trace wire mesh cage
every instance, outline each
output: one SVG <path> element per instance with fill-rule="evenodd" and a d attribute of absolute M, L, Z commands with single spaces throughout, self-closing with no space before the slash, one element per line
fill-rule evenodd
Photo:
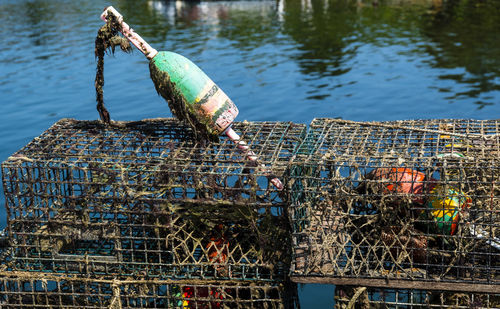
<path fill-rule="evenodd" d="M 437 291 L 421 289 L 392 289 L 376 288 L 353 286 L 335 286 L 335 308 L 340 309 L 353 308 L 351 309 L 380 308 L 455 308 L 462 308 L 466 309 L 475 308 L 500 308 L 500 294 L 459 292 L 443 291 Z"/>
<path fill-rule="evenodd" d="M 260 161 L 260 165 L 249 160 L 227 139 L 206 145 L 197 142 L 188 129 L 172 119 L 162 119 L 117 123 L 108 127 L 97 121 L 80 121 L 65 119 L 58 122 L 2 164 L 3 179 L 8 217 L 9 235 L 13 249 L 12 260 L 17 270 L 46 271 L 73 273 L 134 275 L 139 274 L 152 277 L 260 280 L 280 280 L 287 275 L 289 263 L 288 245 L 290 234 L 283 193 L 271 185 L 269 178 L 283 175 L 287 164 L 305 132 L 305 125 L 277 122 L 235 123 L 234 127 L 248 144 Z"/>
<path fill-rule="evenodd" d="M 5 261 L 10 252 L 10 247 L 8 235 L 6 229 L 2 229 L 4 230 L 0 230 L 0 261 Z M 0 265 L 1 267 L 1 263 Z"/>
<path fill-rule="evenodd" d="M 435 289 L 491 292 L 499 288 L 500 280 L 500 157 L 500 123 L 495 121 L 436 120 L 376 123 L 361 123 L 332 119 L 317 119 L 312 122 L 308 135 L 300 147 L 291 172 L 289 184 L 292 194 L 292 205 L 289 211 L 293 225 L 293 253 L 292 278 L 297 282 L 326 282 L 338 284 L 364 285 L 405 288 L 421 287 L 418 281 L 433 281 L 431 286 Z"/>
<path fill-rule="evenodd" d="M 60 275 L 49 273 L 10 272 L 0 274 L 0 307 L 5 308 L 107 308 L 111 309 L 128 308 L 201 308 L 205 309 L 214 308 L 294 308 L 297 304 L 297 293 L 296 286 L 291 283 L 263 283 L 259 284 L 239 281 L 212 282 L 204 281 L 187 282 L 157 279 L 133 279 L 121 280 L 98 277 L 93 278 L 87 277 Z"/>

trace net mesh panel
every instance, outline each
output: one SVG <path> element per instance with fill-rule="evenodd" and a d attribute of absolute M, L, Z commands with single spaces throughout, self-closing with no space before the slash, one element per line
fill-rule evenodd
<path fill-rule="evenodd" d="M 500 308 L 500 294 L 488 294 L 460 292 L 421 290 L 392 289 L 342 286 L 335 286 L 335 309 L 342 309 L 350 308 L 355 309 L 382 308 L 461 308 L 467 309 L 472 308 Z"/>
<path fill-rule="evenodd" d="M 58 122 L 2 164 L 10 238 L 13 249 L 12 257 L 16 269 L 102 275 L 145 275 L 150 277 L 259 280 L 281 280 L 287 275 L 290 259 L 288 254 L 290 233 L 283 192 L 276 190 L 265 175 L 271 173 L 281 177 L 305 132 L 305 125 L 277 122 L 235 123 L 234 127 L 265 167 L 253 163 L 225 137 L 218 143 L 200 145 L 193 137 L 189 128 L 180 126 L 174 119 L 162 119 L 116 123 L 112 126 L 106 126 L 97 121 L 80 121 L 65 119 Z"/>
<path fill-rule="evenodd" d="M 152 279 L 135 280 L 131 279 L 123 280 L 60 275 L 47 273 L 8 272 L 0 274 L 0 308 L 107 308 L 111 309 L 130 308 L 284 308 L 294 308 L 297 303 L 297 292 L 295 284 L 242 282 L 204 282 L 199 280 L 195 282 L 178 282 L 170 280 Z"/>
<path fill-rule="evenodd" d="M 386 279 L 392 279 L 397 288 L 406 281 L 433 281 L 433 288 L 454 289 L 466 287 L 454 283 L 474 283 L 476 291 L 491 291 L 491 285 L 500 285 L 500 163 L 500 123 L 495 121 L 443 120 L 405 121 L 378 123 L 362 123 L 332 119 L 314 119 L 308 134 L 300 148 L 291 170 L 289 185 L 292 193 L 292 205 L 289 211 L 293 225 L 293 264 L 291 272 L 296 281 L 305 282 L 314 277 L 322 282 L 360 285 L 376 278 L 381 286 L 387 286 Z M 369 285 L 378 284 L 372 280 Z"/>

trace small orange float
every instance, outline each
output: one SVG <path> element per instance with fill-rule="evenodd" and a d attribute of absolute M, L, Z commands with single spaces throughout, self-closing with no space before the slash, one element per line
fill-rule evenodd
<path fill-rule="evenodd" d="M 423 199 L 425 174 L 409 168 L 377 168 L 369 173 L 366 178 L 368 179 L 381 181 L 384 188 L 383 194 L 389 194 L 393 193 L 402 194 L 407 194 L 412 195 L 412 201 L 421 204 L 425 203 Z"/>

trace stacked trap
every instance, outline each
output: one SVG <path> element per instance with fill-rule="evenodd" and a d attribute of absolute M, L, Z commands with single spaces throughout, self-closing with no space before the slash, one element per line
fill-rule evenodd
<path fill-rule="evenodd" d="M 483 308 L 498 308 L 500 305 L 498 295 L 494 295 L 486 293 L 479 293 L 442 291 L 419 289 L 410 290 L 406 289 L 392 289 L 368 287 L 337 286 L 335 292 L 335 308 L 339 309 L 354 308 L 454 308 L 458 309 Z"/>
<path fill-rule="evenodd" d="M 307 132 L 305 125 L 281 122 L 235 123 L 235 128 L 260 160 L 254 163 L 229 140 L 205 144 L 191 134 L 191 130 L 171 118 L 107 124 L 101 122 L 62 119 L 2 164 L 8 223 L 7 233 L 10 247 L 2 252 L 3 265 L 0 269 L 0 304 L 7 307 L 130 308 L 292 308 L 298 306 L 295 282 L 336 284 L 335 300 L 337 308 L 402 307 L 477 307 L 492 308 L 500 306 L 500 161 L 500 125 L 497 121 L 439 120 L 362 123 L 332 119 L 315 119 Z M 277 175 L 288 189 L 279 192 L 269 180 Z"/>
<path fill-rule="evenodd" d="M 429 292 L 436 289 L 435 295 L 445 291 L 488 293 L 489 306 L 498 305 L 500 290 L 500 134 L 500 124 L 495 121 L 440 120 L 363 123 L 332 119 L 317 119 L 312 122 L 307 136 L 301 145 L 290 172 L 291 207 L 289 211 L 293 227 L 293 259 L 291 274 L 293 281 L 307 283 L 333 283 L 340 290 L 344 286 L 402 289 L 412 295 L 419 289 Z"/>
<path fill-rule="evenodd" d="M 99 278 L 88 278 L 80 276 L 68 276 L 53 274 L 39 274 L 16 272 L 1 273 L 0 284 L 0 306 L 11 308 L 134 308 L 293 308 L 295 295 L 287 294 L 295 287 L 281 283 L 259 284 L 244 282 L 235 283 L 230 281 L 189 283 L 169 280 L 131 279 L 122 280 Z"/>
<path fill-rule="evenodd" d="M 288 123 L 234 123 L 235 127 L 265 167 L 250 162 L 229 140 L 203 145 L 194 138 L 190 130 L 172 119 L 162 119 L 117 123 L 107 126 L 97 121 L 81 121 L 62 119 L 2 164 L 11 248 L 8 265 L 9 270 L 0 288 L 3 301 L 20 305 L 50 304 L 58 307 L 67 298 L 68 305 L 79 302 L 74 297 L 82 297 L 89 308 L 108 306 L 116 294 L 122 305 L 130 298 L 139 305 L 125 305 L 132 307 L 161 307 L 183 299 L 191 302 L 191 307 L 215 307 L 209 300 L 213 298 L 219 303 L 265 304 L 272 307 L 293 306 L 294 286 L 284 289 L 290 262 L 290 233 L 284 192 L 276 191 L 267 178 L 270 173 L 281 178 L 305 131 L 305 126 Z M 144 305 L 159 298 L 162 304 Z M 16 291 L 16 297 L 9 297 L 9 290 Z M 129 292 L 138 289 L 143 292 Z"/>

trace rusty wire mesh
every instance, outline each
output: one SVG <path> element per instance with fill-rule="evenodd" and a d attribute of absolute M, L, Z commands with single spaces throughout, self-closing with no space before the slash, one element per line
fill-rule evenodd
<path fill-rule="evenodd" d="M 294 308 L 297 303 L 297 294 L 296 285 L 289 283 L 258 283 L 227 281 L 218 282 L 202 281 L 189 282 L 157 279 L 131 278 L 122 280 L 97 277 L 93 278 L 75 275 L 69 276 L 64 274 L 20 272 L 0 272 L 0 308 L 106 308 L 110 309 L 133 308 L 287 308 Z"/>
<path fill-rule="evenodd" d="M 500 283 L 500 123 L 495 121 L 439 120 L 362 123 L 331 119 L 316 119 L 312 123 L 308 134 L 300 148 L 292 168 L 289 183 L 292 195 L 290 213 L 293 226 L 294 259 L 291 273 L 296 282 L 326 282 L 339 284 L 392 286 L 414 288 L 418 281 L 433 281 L 430 288 L 492 292 Z"/>
<path fill-rule="evenodd" d="M 461 308 L 468 309 L 473 308 L 477 309 L 484 308 L 500 308 L 500 294 L 477 293 L 463 292 L 437 291 L 421 289 L 407 290 L 409 289 L 390 289 L 363 287 L 341 286 L 335 286 L 335 309 L 342 309 L 394 308 Z"/>
<path fill-rule="evenodd" d="M 227 139 L 207 145 L 201 145 L 191 136 L 189 128 L 181 127 L 174 119 L 163 119 L 116 123 L 112 126 L 106 126 L 97 121 L 80 121 L 65 119 L 57 123 L 2 164 L 3 180 L 6 198 L 10 240 L 13 248 L 12 263 L 14 269 L 21 270 L 103 275 L 140 276 L 175 278 L 262 280 L 281 280 L 288 274 L 290 230 L 285 205 L 284 193 L 275 189 L 266 176 L 271 173 L 282 177 L 288 163 L 305 131 L 305 125 L 277 122 L 235 123 L 234 128 L 250 146 L 265 168 L 252 163 Z"/>

